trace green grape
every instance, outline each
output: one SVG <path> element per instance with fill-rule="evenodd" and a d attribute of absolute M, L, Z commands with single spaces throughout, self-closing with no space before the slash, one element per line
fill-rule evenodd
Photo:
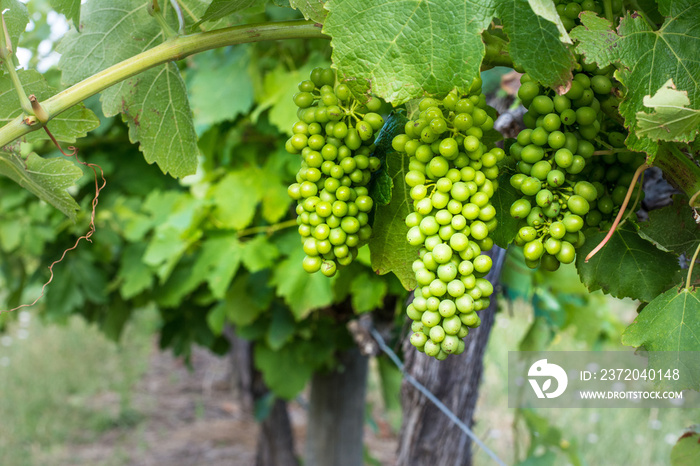
<path fill-rule="evenodd" d="M 358 248 L 367 242 L 372 233 L 367 214 L 373 209 L 373 202 L 365 186 L 370 181 L 371 173 L 382 167 L 379 159 L 370 155 L 375 135 L 384 124 L 383 118 L 375 112 L 381 107 L 381 101 L 373 97 L 370 105 L 364 106 L 355 100 L 346 84 L 337 84 L 334 70 L 317 68 L 310 73 L 310 79 L 298 84 L 299 92 L 293 96 L 300 120 L 292 126 L 293 135 L 285 144 L 287 152 L 302 155 L 302 164 L 297 175 L 297 182 L 289 186 L 288 195 L 297 202 L 297 221 L 305 255 L 302 266 L 309 273 L 320 271 L 327 276 L 334 276 L 338 269 L 349 264 L 357 255 Z M 420 230 L 411 228 L 409 235 L 418 245 L 425 239 Z M 414 186 L 422 185 L 421 172 L 414 172 L 411 179 Z M 410 139 L 397 140 L 394 144 L 405 149 Z"/>
<path fill-rule="evenodd" d="M 418 103 L 419 114 L 404 126 L 404 134 L 396 136 L 392 142 L 393 148 L 409 157 L 409 170 L 405 177 L 413 204 L 413 211 L 405 219 L 408 228 L 407 239 L 410 245 L 422 246 L 420 257 L 412 266 L 418 286 L 413 305 L 407 308 L 407 316 L 421 325 L 421 334 L 428 337 L 411 337 L 415 347 L 439 359 L 464 351 L 464 343 L 460 340 L 469 332 L 461 317 L 488 306 L 488 299 L 494 288 L 482 278 L 492 267 L 491 258 L 481 253 L 494 245 L 490 235 L 496 226 L 496 208 L 490 203 L 496 188 L 498 164 L 506 155 L 502 149 L 487 147 L 482 141 L 485 132 L 493 128 L 493 122 L 480 89 L 480 81 L 475 81 L 469 94 L 450 93 L 442 100 L 427 98 Z M 473 327 L 481 321 L 477 318 L 468 320 Z M 539 92 L 539 85 L 530 86 L 536 96 Z M 521 204 L 521 209 L 529 210 L 530 204 Z M 524 98 L 528 86 L 522 92 Z"/>
<path fill-rule="evenodd" d="M 612 76 L 613 66 L 599 69 L 595 63 L 581 63 L 568 92 L 562 96 L 549 89 L 540 87 L 527 74 L 521 77 L 521 99 L 528 111 L 523 118 L 526 128 L 517 135 L 515 144 L 510 145 L 510 155 L 517 161 L 516 174 L 511 177 L 510 183 L 522 196 L 511 204 L 510 215 L 519 221 L 519 229 L 514 242 L 526 249 L 526 265 L 554 271 L 563 263 L 571 263 L 575 257 L 575 250 L 585 242 L 584 227 L 607 226 L 624 199 L 635 169 L 643 160 L 636 161 L 632 152 L 617 151 L 610 153 L 609 148 L 625 148 L 626 131 L 608 113 L 616 112 L 619 99 L 611 95 L 613 87 L 618 87 Z M 569 29 L 578 23 L 578 14 L 583 10 L 602 11 L 600 6 L 592 0 L 554 2 L 565 26 Z"/>

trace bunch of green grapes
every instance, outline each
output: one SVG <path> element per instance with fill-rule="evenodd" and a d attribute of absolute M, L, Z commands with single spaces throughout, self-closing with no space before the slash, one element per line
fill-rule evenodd
<path fill-rule="evenodd" d="M 311 274 L 320 270 L 327 276 L 333 276 L 339 267 L 350 264 L 357 254 L 358 248 L 367 242 L 371 235 L 369 215 L 374 203 L 366 188 L 372 173 L 380 168 L 380 160 L 372 155 L 375 137 L 385 122 L 378 112 L 382 102 L 373 97 L 364 105 L 354 98 L 347 85 L 336 82 L 335 70 L 316 68 L 310 73 L 310 79 L 299 83 L 293 102 L 298 106 L 298 120 L 293 127 L 293 136 L 286 141 L 286 149 L 289 153 L 302 155 L 302 162 L 294 183 L 288 187 L 289 196 L 297 201 L 298 229 L 306 255 L 302 267 Z"/>
<path fill-rule="evenodd" d="M 481 79 L 476 79 L 467 95 L 451 92 L 442 101 L 427 97 L 419 103 L 420 114 L 405 125 L 405 134 L 396 135 L 392 143 L 394 149 L 409 156 L 409 170 L 405 177 L 413 203 L 413 211 L 405 218 L 408 229 L 407 240 L 412 245 L 421 246 L 419 259 L 414 261 L 413 268 L 418 285 L 414 292 L 414 299 L 407 309 L 408 316 L 413 320 L 410 341 L 420 351 L 441 360 L 452 354 L 464 352 L 464 338 L 472 328 L 481 324 L 476 312 L 488 307 L 493 285 L 484 278 L 492 266 L 491 257 L 481 253 L 492 248 L 493 240 L 488 236 L 496 227 L 496 210 L 491 203 L 499 171 L 497 164 L 506 154 L 502 149 L 486 147 L 482 141 L 484 132 L 492 129 L 494 122 L 487 109 L 485 98 L 481 91 Z"/>
<path fill-rule="evenodd" d="M 520 132 L 515 143 L 510 146 L 509 152 L 517 161 L 517 173 L 511 177 L 510 184 L 523 195 L 510 208 L 511 216 L 522 221 L 515 242 L 524 247 L 525 262 L 533 269 L 541 264 L 546 270 L 556 270 L 561 263 L 570 263 L 575 259 L 576 249 L 585 243 L 584 226 L 601 226 L 619 209 L 635 170 L 643 161 L 624 149 L 625 132 L 623 128 L 601 109 L 615 105 L 617 99 L 610 94 L 613 87 L 609 69 L 576 73 L 570 89 L 565 95 L 556 95 L 552 90 L 541 87 L 526 74 L 522 76 L 518 95 L 528 111 L 523 117 L 527 128 Z"/>

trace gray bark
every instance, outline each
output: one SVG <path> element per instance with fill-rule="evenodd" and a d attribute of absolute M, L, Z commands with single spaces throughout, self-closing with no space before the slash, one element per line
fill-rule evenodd
<path fill-rule="evenodd" d="M 287 409 L 287 404 L 284 400 L 276 399 L 267 417 L 260 423 L 255 466 L 299 466 L 299 462 L 295 454 L 293 432 Z M 233 390 L 239 401 L 244 412 L 252 416 L 254 411 L 254 403 L 269 394 L 269 390 L 262 379 L 261 375 L 254 369 L 251 343 L 236 336 L 233 327 L 226 325 L 223 331 L 230 343 L 229 358 L 231 362 L 231 377 Z"/>
<path fill-rule="evenodd" d="M 465 352 L 458 356 L 451 356 L 443 361 L 439 361 L 415 350 L 405 338 L 404 345 L 406 371 L 427 388 L 463 421 L 471 428 L 483 366 L 483 357 L 493 323 L 497 302 L 495 294 L 488 309 L 480 311 L 481 325 L 465 338 Z M 471 443 L 468 437 L 412 385 L 404 381 L 402 387 L 402 401 L 404 416 L 399 437 L 398 466 L 471 466 Z M 488 254 L 493 258 L 493 266 L 487 278 L 496 288 L 505 255 L 505 250 L 495 247 Z"/>
<path fill-rule="evenodd" d="M 270 413 L 260 426 L 260 432 L 258 440 L 256 459 L 256 466 L 298 466 L 299 462 L 294 452 L 294 443 L 293 434 L 290 421 L 287 410 L 287 404 L 284 400 L 276 399 Z"/>
<path fill-rule="evenodd" d="M 368 358 L 360 353 L 359 349 L 354 348 L 341 355 L 339 359 L 340 365 L 338 370 L 329 374 L 315 374 L 312 380 L 308 421 L 307 439 L 304 466 L 363 466 L 363 434 L 366 385 L 368 370 Z"/>

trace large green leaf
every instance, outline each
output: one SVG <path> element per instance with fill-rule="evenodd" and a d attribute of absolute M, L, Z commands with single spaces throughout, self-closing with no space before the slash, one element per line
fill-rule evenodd
<path fill-rule="evenodd" d="M 649 353 L 649 365 L 655 370 L 679 369 L 680 375 L 678 380 L 667 380 L 666 384 L 676 389 L 692 388 L 697 391 L 700 380 L 700 367 L 696 356 L 700 350 L 700 292 L 685 288 L 679 291 L 675 286 L 652 300 L 640 313 L 634 321 L 622 334 L 622 343 L 630 346 L 641 347 Z"/>
<path fill-rule="evenodd" d="M 307 316 L 312 310 L 330 305 L 333 301 L 332 280 L 319 273 L 311 274 L 305 272 L 301 266 L 305 254 L 300 244 L 296 248 L 289 252 L 289 256 L 275 267 L 270 284 L 276 287 L 277 295 L 283 298 L 292 311 L 296 319 L 300 320 Z"/>
<path fill-rule="evenodd" d="M 215 21 L 231 14 L 245 9 L 258 3 L 258 0 L 212 0 L 211 4 L 208 7 L 201 19 L 200 23 L 208 21 Z"/>
<path fill-rule="evenodd" d="M 296 323 L 293 316 L 288 309 L 279 302 L 274 302 L 271 308 L 271 316 L 270 323 L 266 337 L 266 343 L 274 351 L 281 349 L 283 345 L 290 341 L 296 330 Z"/>
<path fill-rule="evenodd" d="M 670 458 L 671 466 L 694 466 L 700 463 L 700 433 L 694 430 L 682 435 L 672 449 Z M 694 429 L 698 428 L 696 425 Z"/>
<path fill-rule="evenodd" d="M 257 206 L 261 199 L 265 188 L 265 182 L 263 174 L 255 167 L 250 167 L 245 169 L 229 172 L 212 190 L 215 206 L 214 215 L 217 222 L 224 228 L 241 229 L 249 225 L 255 214 Z"/>
<path fill-rule="evenodd" d="M 255 366 L 262 372 L 266 385 L 277 395 L 286 399 L 292 399 L 304 388 L 319 365 L 330 359 L 335 348 L 332 344 L 323 345 L 312 341 L 298 340 L 284 346 L 280 350 L 276 351 L 264 344 L 255 345 L 254 358 Z"/>
<path fill-rule="evenodd" d="M 330 0 L 325 4 L 329 12 L 323 30 L 332 37 L 333 59 L 341 77 L 349 76 L 365 78 L 371 82 L 373 93 L 395 104 L 401 104 L 424 93 L 444 95 L 454 88 L 466 89 L 478 74 L 485 49 L 481 34 L 491 22 L 494 11 L 494 0 L 479 0 L 468 2 L 457 0 L 428 1 L 416 0 L 401 1 L 389 0 L 368 2 L 364 0 Z"/>
<path fill-rule="evenodd" d="M 14 51 L 15 49 L 16 51 L 19 44 L 19 37 L 22 32 L 24 32 L 28 23 L 29 19 L 27 8 L 23 3 L 17 0 L 0 0 L 0 11 L 8 10 L 3 15 L 12 43 Z"/>
<path fill-rule="evenodd" d="M 157 163 L 163 172 L 179 178 L 195 172 L 198 152 L 195 132 L 185 86 L 177 66 L 172 62 L 149 70 L 109 88 L 102 93 L 103 111 L 107 117 L 121 113 L 123 118 L 128 122 L 130 139 L 140 143 L 140 149 L 149 163 Z M 157 23 L 146 11 L 146 3 L 139 0 L 123 0 L 116 7 L 113 1 L 105 0 L 92 0 L 83 6 L 80 32 L 73 29 L 66 35 L 59 48 L 62 55 L 59 66 L 63 74 L 63 80 L 69 83 L 75 83 L 121 61 L 153 47 L 163 41 L 163 34 Z"/>
<path fill-rule="evenodd" d="M 376 276 L 371 276 L 370 273 L 361 273 L 355 276 L 350 287 L 351 293 L 351 299 L 353 307 L 356 313 L 361 313 L 368 312 L 381 307 L 388 288 L 386 281 Z"/>
<path fill-rule="evenodd" d="M 242 261 L 248 271 L 252 273 L 258 272 L 268 268 L 272 268 L 275 264 L 276 259 L 279 257 L 280 253 L 276 246 L 269 239 L 266 235 L 259 235 L 254 238 L 243 242 L 243 252 Z"/>
<path fill-rule="evenodd" d="M 120 266 L 119 271 L 117 276 L 120 281 L 120 291 L 122 298 L 127 300 L 152 287 L 154 282 L 154 274 L 151 268 L 143 262 L 143 255 L 147 245 L 144 243 L 128 243 L 125 247 L 121 254 Z"/>
<path fill-rule="evenodd" d="M 230 234 L 206 239 L 203 243 L 200 253 L 192 269 L 192 274 L 200 278 L 200 282 L 206 281 L 214 297 L 220 299 L 224 297 L 233 279 L 241 264 L 244 248 L 240 243 L 235 234 Z"/>
<path fill-rule="evenodd" d="M 65 15 L 67 20 L 72 21 L 74 25 L 80 24 L 80 10 L 81 0 L 50 0 L 50 3 L 53 9 L 58 12 Z"/>
<path fill-rule="evenodd" d="M 700 62 L 697 58 L 697 52 L 700 48 L 700 31 L 697 12 L 700 7 L 700 0 L 670 0 L 659 4 L 660 13 L 667 17 L 663 25 L 657 30 L 653 29 L 641 15 L 626 16 L 622 19 L 618 28 L 614 30 L 609 22 L 590 12 L 581 13 L 582 25 L 572 30 L 571 37 L 580 41 L 577 50 L 585 55 L 588 62 L 596 62 L 602 67 L 612 63 L 623 65 L 615 75 L 629 91 L 619 106 L 620 113 L 625 119 L 625 126 L 634 132 L 637 127 L 637 113 L 645 110 L 644 101 L 645 96 L 654 95 L 671 78 L 678 89 L 686 92 L 691 108 L 700 110 L 700 82 L 696 79 L 700 72 Z M 630 148 L 656 154 L 659 145 L 649 138 L 637 139 L 632 133 L 627 142 Z"/>
<path fill-rule="evenodd" d="M 602 232 L 587 237 L 585 244 L 577 252 L 576 265 L 582 282 L 592 291 L 599 289 L 618 298 L 628 297 L 649 302 L 670 287 L 673 283 L 674 275 L 679 268 L 677 259 L 674 255 L 660 250 L 634 232 L 624 229 L 617 229 L 606 245 L 586 263 L 584 259 L 602 240 L 607 233 Z"/>
<path fill-rule="evenodd" d="M 76 212 L 80 209 L 78 205 L 66 190 L 73 185 L 83 174 L 82 170 L 70 161 L 64 158 L 45 159 L 32 152 L 25 160 L 17 154 L 0 151 L 0 174 L 9 178 L 41 199 L 57 208 L 72 220 L 76 219 Z"/>
<path fill-rule="evenodd" d="M 99 126 L 99 120 L 95 114 L 80 103 L 55 117 L 46 125 L 57 140 L 67 142 L 75 142 L 76 138 L 84 137 L 90 131 Z M 9 77 L 5 75 L 0 78 L 0 122 L 6 123 L 23 114 L 16 91 Z M 44 77 L 35 70 L 18 70 L 18 76 L 26 93 L 30 95 L 35 95 L 40 102 L 55 94 L 55 90 L 50 88 Z M 24 136 L 26 141 L 48 140 L 49 136 L 44 130 L 39 129 Z"/>
<path fill-rule="evenodd" d="M 637 112 L 638 128 L 637 135 L 648 137 L 655 140 L 682 142 L 690 142 L 694 140 L 700 129 L 700 110 L 688 108 L 690 102 L 686 92 L 676 90 L 672 80 L 669 80 L 654 96 L 645 96 L 643 101 L 645 106 L 654 109 L 653 113 Z"/>
<path fill-rule="evenodd" d="M 311 71 L 316 67 L 325 67 L 329 66 L 327 59 L 319 54 L 313 52 L 303 67 L 294 70 L 290 70 L 280 64 L 274 69 L 266 73 L 261 79 L 262 83 L 256 89 L 256 99 L 259 104 L 251 114 L 251 119 L 254 123 L 266 109 L 270 109 L 268 116 L 270 123 L 276 125 L 280 132 L 292 135 L 292 126 L 298 119 L 297 113 L 298 107 L 294 104 L 293 97 L 298 91 L 297 84 L 301 81 L 308 79 Z"/>
<path fill-rule="evenodd" d="M 290 0 L 289 2 L 291 7 L 300 11 L 306 19 L 310 19 L 319 23 L 324 23 L 328 12 L 324 8 L 324 0 Z"/>
<path fill-rule="evenodd" d="M 371 254 L 372 268 L 380 275 L 392 272 L 397 276 L 406 289 L 412 289 L 416 287 L 415 275 L 412 269 L 412 262 L 419 257 L 419 248 L 408 244 L 406 237 L 408 229 L 405 223 L 405 218 L 412 210 L 412 200 L 409 194 L 409 187 L 405 184 L 404 179 L 408 169 L 408 157 L 392 151 L 387 157 L 385 168 L 393 181 L 391 201 L 388 205 L 376 207 L 372 235 L 369 242 Z"/>
<path fill-rule="evenodd" d="M 571 69 L 576 62 L 573 54 L 569 49 L 560 39 L 562 32 L 553 21 L 559 20 L 556 11 L 552 13 L 553 6 L 551 2 L 519 0 L 498 1 L 497 8 L 497 14 L 503 22 L 504 31 L 508 34 L 510 41 L 509 51 L 514 63 L 523 67 L 529 75 L 544 85 L 555 89 L 566 90 L 572 78 Z M 533 11 L 533 7 L 537 8 L 539 15 Z M 569 36 L 564 36 L 567 41 Z"/>
<path fill-rule="evenodd" d="M 250 275 L 246 274 L 239 274 L 233 282 L 226 293 L 225 299 L 220 302 L 216 307 L 222 307 L 224 308 L 227 319 L 237 326 L 245 326 L 250 324 L 256 320 L 260 314 L 264 312 L 268 304 L 267 300 L 262 300 L 256 295 L 254 286 L 250 279 Z"/>
<path fill-rule="evenodd" d="M 691 291 L 686 288 L 679 291 L 675 286 L 652 300 L 640 313 L 634 321 L 624 332 L 622 338 L 623 344 L 638 347 L 642 346 L 648 351 L 700 351 L 700 291 Z"/>
<path fill-rule="evenodd" d="M 229 120 L 233 120 L 239 115 L 248 112 L 253 104 L 253 85 L 248 71 L 249 57 L 248 47 L 240 46 L 234 49 L 216 50 L 196 55 L 192 61 L 193 76 L 189 81 L 188 88 L 196 126 L 200 133 L 214 124 Z"/>
<path fill-rule="evenodd" d="M 485 50 L 481 34 L 490 24 L 494 16 L 501 18 L 504 30 L 508 34 L 510 55 L 515 62 L 523 66 L 537 80 L 549 87 L 565 89 L 571 79 L 571 68 L 575 62 L 573 54 L 562 41 L 570 41 L 551 2 L 543 0 L 478 0 L 467 2 L 458 0 L 428 1 L 415 0 L 401 1 L 330 0 L 325 4 L 329 12 L 323 30 L 332 37 L 333 60 L 341 76 L 359 77 L 369 81 L 375 94 L 395 104 L 400 104 L 425 94 L 443 95 L 455 88 L 466 91 L 473 79 L 478 76 Z"/>
<path fill-rule="evenodd" d="M 700 242 L 700 226 L 695 221 L 692 208 L 688 204 L 688 198 L 683 195 L 674 195 L 673 204 L 669 206 L 649 212 L 649 220 L 639 224 L 639 232 L 641 236 L 651 241 L 662 249 L 673 252 L 678 255 L 684 254 L 690 258 Z"/>

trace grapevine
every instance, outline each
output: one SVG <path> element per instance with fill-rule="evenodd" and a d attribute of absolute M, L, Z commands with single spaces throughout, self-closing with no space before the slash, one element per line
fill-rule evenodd
<path fill-rule="evenodd" d="M 334 70 L 317 68 L 311 72 L 310 79 L 299 83 L 293 102 L 299 107 L 297 115 L 300 119 L 292 128 L 294 135 L 286 141 L 286 150 L 292 154 L 302 154 L 302 163 L 295 182 L 289 186 L 288 192 L 291 198 L 297 201 L 298 229 L 306 255 L 303 261 L 303 269 L 310 273 L 320 271 L 331 278 L 340 267 L 349 265 L 357 254 L 358 248 L 368 241 L 372 232 L 368 216 L 374 205 L 367 188 L 372 173 L 380 169 L 380 161 L 372 153 L 375 134 L 384 126 L 384 119 L 379 113 L 382 101 L 372 97 L 364 105 L 354 98 L 347 84 L 337 83 Z"/>
<path fill-rule="evenodd" d="M 408 229 L 407 240 L 411 245 L 421 246 L 420 257 L 412 263 L 418 285 L 414 292 L 414 299 L 405 311 L 412 320 L 410 343 L 420 351 L 441 361 L 451 354 L 461 354 L 465 347 L 463 339 L 471 329 L 480 325 L 480 317 L 475 313 L 488 307 L 493 290 L 492 284 L 484 278 L 492 266 L 491 258 L 481 253 L 494 247 L 489 234 L 497 227 L 496 211 L 490 200 L 497 188 L 498 162 L 504 158 L 505 152 L 499 148 L 488 149 L 482 141 L 484 132 L 493 129 L 493 111 L 487 107 L 485 97 L 481 92 L 481 79 L 476 79 L 471 85 L 469 93 L 460 95 L 455 90 L 441 100 L 426 98 L 420 101 L 418 117 L 406 123 L 404 133 L 395 137 L 392 144 L 394 149 L 410 157 L 409 170 L 405 177 L 413 203 L 413 211 L 405 218 Z"/>

